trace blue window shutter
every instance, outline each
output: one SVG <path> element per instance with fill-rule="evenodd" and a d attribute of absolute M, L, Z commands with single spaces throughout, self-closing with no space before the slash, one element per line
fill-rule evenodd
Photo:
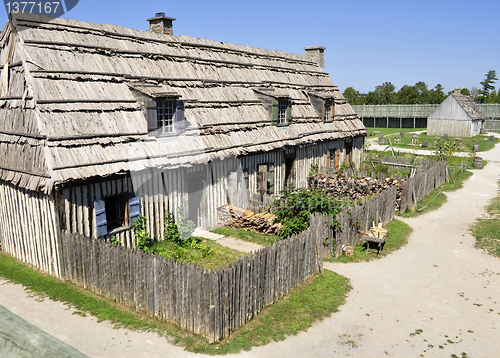
<path fill-rule="evenodd" d="M 187 126 L 186 123 L 184 115 L 185 108 L 184 107 L 184 102 L 180 100 L 176 100 L 176 119 L 177 129 L 178 133 L 184 133 Z"/>
<path fill-rule="evenodd" d="M 100 237 L 108 234 L 107 226 L 106 213 L 105 207 L 105 203 L 104 199 L 100 199 L 95 201 L 94 204 L 96 220 L 97 237 Z"/>
<path fill-rule="evenodd" d="M 132 224 L 135 219 L 138 218 L 141 213 L 141 206 L 139 198 L 136 196 L 134 192 L 130 193 L 129 194 L 129 205 L 130 219 L 129 223 Z"/>
<path fill-rule="evenodd" d="M 156 106 L 151 106 L 147 107 L 147 117 L 148 127 L 148 131 L 150 131 L 158 129 L 158 125 L 157 110 Z"/>

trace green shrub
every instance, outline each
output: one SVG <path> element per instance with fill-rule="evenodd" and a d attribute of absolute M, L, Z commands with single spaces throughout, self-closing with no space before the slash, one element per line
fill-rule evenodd
<path fill-rule="evenodd" d="M 152 252 L 152 248 L 154 244 L 154 241 L 149 234 L 146 229 L 146 218 L 144 215 L 140 214 L 134 221 L 132 224 L 132 228 L 134 235 L 135 240 L 137 241 L 136 247 L 137 251 Z"/>
<path fill-rule="evenodd" d="M 271 207 L 271 211 L 276 215 L 276 221 L 283 225 L 277 235 L 283 238 L 297 234 L 305 230 L 309 227 L 310 213 L 319 213 L 330 216 L 334 218 L 334 224 L 339 225 L 336 219 L 337 214 L 350 203 L 346 201 L 341 201 L 331 196 L 323 189 L 313 189 L 286 187 L 276 195 Z"/>

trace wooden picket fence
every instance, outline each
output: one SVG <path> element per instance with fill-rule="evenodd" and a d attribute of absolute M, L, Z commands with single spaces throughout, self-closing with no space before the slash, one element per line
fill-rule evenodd
<path fill-rule="evenodd" d="M 337 219 L 341 226 L 333 226 L 331 229 L 334 239 L 324 240 L 324 254 L 330 256 L 334 253 L 336 257 L 342 255 L 342 246 L 355 246 L 360 240 L 360 235 L 358 230 L 362 229 L 366 231 L 371 227 L 373 221 L 377 223 L 381 222 L 385 224 L 389 222 L 394 218 L 396 201 L 396 187 L 392 187 L 382 191 L 375 196 L 369 199 L 363 204 L 357 205 L 344 211 L 337 215 Z"/>
<path fill-rule="evenodd" d="M 394 218 L 396 208 L 397 188 L 394 186 L 382 191 L 362 204 L 353 207 L 346 210 L 338 215 L 337 219 L 340 225 L 331 227 L 334 239 L 329 239 L 324 241 L 324 248 L 325 256 L 329 256 L 333 251 L 336 257 L 342 255 L 342 246 L 355 246 L 361 239 L 358 230 L 368 231 L 374 221 L 377 225 L 380 221 L 385 225 Z M 422 161 L 417 164 L 417 174 L 411 178 L 407 178 L 403 186 L 401 195 L 400 212 L 404 212 L 413 201 L 415 207 L 418 201 L 446 182 L 447 178 L 447 165 L 445 161 L 440 162 L 430 161 Z M 392 164 L 405 164 L 404 159 L 396 159 Z"/>
<path fill-rule="evenodd" d="M 446 182 L 447 178 L 447 165 L 445 161 L 441 161 L 436 163 L 431 167 L 421 171 L 412 178 L 408 178 L 404 184 L 401 195 L 400 212 L 404 212 L 412 203 L 416 206 L 417 202 L 433 191 L 433 190 Z"/>
<path fill-rule="evenodd" d="M 61 243 L 62 247 L 61 264 L 63 279 L 71 281 L 102 295 L 112 298 L 123 304 L 178 325 L 186 330 L 207 337 L 211 343 L 229 336 L 234 329 L 246 323 L 266 307 L 272 304 L 310 277 L 323 270 L 323 240 L 328 237 L 328 219 L 318 215 L 311 215 L 311 227 L 302 233 L 284 240 L 277 241 L 271 246 L 265 247 L 239 259 L 230 265 L 216 270 L 207 269 L 187 262 L 178 262 L 159 256 L 128 250 L 120 246 L 63 232 Z"/>

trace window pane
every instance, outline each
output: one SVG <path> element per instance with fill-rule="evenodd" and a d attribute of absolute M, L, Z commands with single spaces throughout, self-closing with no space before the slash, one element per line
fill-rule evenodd
<path fill-rule="evenodd" d="M 279 101 L 278 114 L 278 124 L 286 124 L 286 115 L 287 105 L 287 101 Z"/>
<path fill-rule="evenodd" d="M 157 116 L 158 128 L 160 128 L 160 133 L 174 133 L 174 125 L 175 105 L 175 101 L 163 101 L 161 102 L 157 102 Z"/>
<path fill-rule="evenodd" d="M 326 101 L 325 104 L 325 121 L 330 121 L 332 116 L 332 102 L 330 101 Z"/>

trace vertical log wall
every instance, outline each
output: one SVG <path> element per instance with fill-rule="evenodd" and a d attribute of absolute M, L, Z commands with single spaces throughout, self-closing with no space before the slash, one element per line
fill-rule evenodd
<path fill-rule="evenodd" d="M 23 189 L 6 182 L 0 182 L 0 241 L 2 250 L 24 262 L 34 266 L 56 277 L 60 277 L 60 238 L 52 195 L 48 195 Z"/>

